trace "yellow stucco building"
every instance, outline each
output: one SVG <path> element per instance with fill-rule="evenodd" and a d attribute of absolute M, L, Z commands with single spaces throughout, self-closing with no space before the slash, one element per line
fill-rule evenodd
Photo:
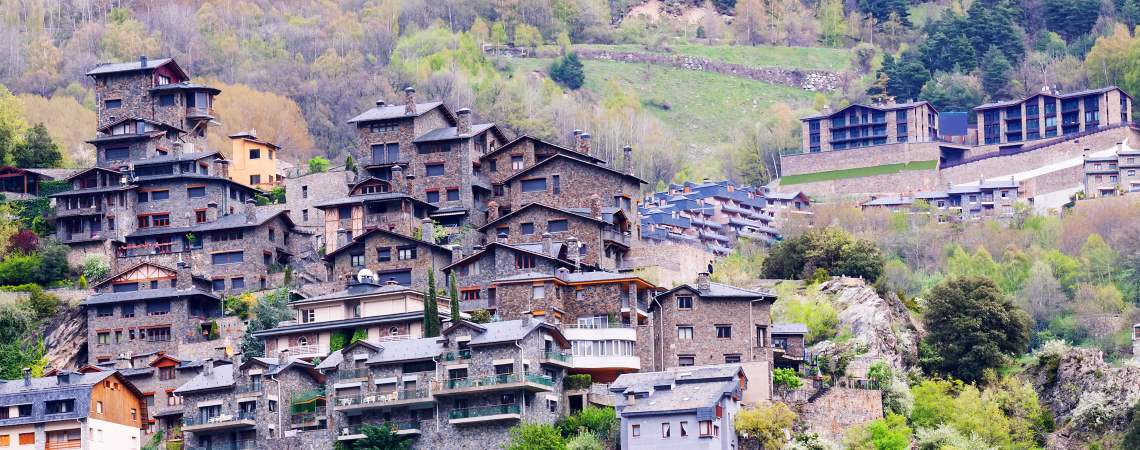
<path fill-rule="evenodd" d="M 265 190 L 271 189 L 281 181 L 277 167 L 279 146 L 257 138 L 255 129 L 229 135 L 232 144 L 232 148 L 229 169 L 229 175 L 231 180 L 253 187 Z"/>

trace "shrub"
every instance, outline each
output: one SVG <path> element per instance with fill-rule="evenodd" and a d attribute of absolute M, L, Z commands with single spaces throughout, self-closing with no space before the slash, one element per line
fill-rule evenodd
<path fill-rule="evenodd" d="M 507 450 L 566 450 L 566 444 L 558 429 L 549 424 L 535 423 L 524 423 L 510 429 L 510 440 L 504 448 Z"/>
<path fill-rule="evenodd" d="M 105 260 L 99 255 L 90 254 L 85 257 L 81 271 L 88 281 L 100 281 L 108 275 L 109 267 Z"/>
<path fill-rule="evenodd" d="M 224 313 L 229 316 L 235 316 L 244 320 L 249 318 L 251 309 L 257 301 L 256 297 L 251 293 L 246 292 L 239 295 L 226 297 L 223 302 Z"/>
<path fill-rule="evenodd" d="M 29 253 L 35 251 L 39 244 L 39 239 L 37 235 L 30 230 L 23 230 L 9 237 L 9 243 L 11 248 L 25 253 Z"/>
<path fill-rule="evenodd" d="M 777 368 L 773 370 L 773 385 L 777 392 L 785 394 L 788 392 L 793 391 L 802 386 L 802 381 L 796 373 L 794 369 L 788 368 Z"/>
<path fill-rule="evenodd" d="M 330 165 L 330 161 L 324 157 L 316 156 L 308 160 L 309 173 L 318 173 L 325 172 L 329 169 Z"/>
<path fill-rule="evenodd" d="M 585 77 L 582 64 L 575 53 L 570 53 L 554 61 L 549 68 L 549 72 L 551 79 L 570 90 L 574 90 L 578 89 L 583 85 Z"/>
<path fill-rule="evenodd" d="M 39 255 L 35 254 L 14 254 L 9 256 L 0 262 L 0 285 L 15 285 L 25 283 L 29 281 L 36 281 L 40 280 L 39 273 L 42 261 Z"/>
<path fill-rule="evenodd" d="M 566 441 L 566 450 L 604 450 L 605 448 L 602 442 L 598 437 L 591 433 L 585 432 L 581 432 Z"/>
<path fill-rule="evenodd" d="M 594 407 L 590 406 L 559 421 L 557 425 L 563 436 L 570 437 L 584 431 L 591 433 L 601 440 L 610 440 L 614 438 L 618 430 L 619 420 L 612 407 Z"/>
<path fill-rule="evenodd" d="M 887 417 L 876 420 L 860 426 L 849 429 L 845 440 L 848 447 L 852 449 L 895 450 L 906 450 L 910 448 L 910 438 L 912 430 L 906 424 L 906 418 L 895 414 L 888 414 Z"/>
<path fill-rule="evenodd" d="M 39 251 L 40 261 L 39 271 L 34 279 L 42 285 L 50 285 L 58 281 L 70 279 L 69 273 L 70 269 L 67 257 L 70 250 L 68 246 L 54 241 L 41 242 Z"/>
<path fill-rule="evenodd" d="M 592 377 L 588 374 L 574 374 L 572 375 L 568 375 L 564 377 L 564 388 L 569 390 L 588 389 L 592 383 Z"/>
<path fill-rule="evenodd" d="M 759 405 L 753 409 L 738 412 L 734 420 L 734 426 L 738 434 L 743 438 L 756 439 L 764 449 L 775 450 L 782 449 L 786 443 L 785 435 L 791 428 L 796 416 L 785 403 L 775 403 L 768 405 Z"/>
<path fill-rule="evenodd" d="M 470 314 L 470 321 L 474 323 L 489 323 L 492 319 L 490 312 L 485 309 L 477 309 Z"/>

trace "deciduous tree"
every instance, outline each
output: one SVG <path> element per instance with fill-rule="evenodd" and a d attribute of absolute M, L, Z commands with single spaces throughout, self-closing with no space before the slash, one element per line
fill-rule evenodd
<path fill-rule="evenodd" d="M 926 369 L 933 373 L 947 375 L 972 382 L 981 380 L 983 372 L 988 369 L 995 369 L 1005 364 L 1009 357 L 1025 351 L 1028 344 L 1030 323 L 1029 316 L 1003 294 L 991 279 L 979 277 L 967 277 L 947 280 L 934 287 L 928 296 L 928 307 L 924 319 L 928 333 L 923 342 L 940 356 L 938 363 L 927 363 Z"/>

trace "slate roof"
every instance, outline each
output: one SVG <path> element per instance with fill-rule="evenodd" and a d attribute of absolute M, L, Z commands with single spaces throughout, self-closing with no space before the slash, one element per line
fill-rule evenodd
<path fill-rule="evenodd" d="M 523 176 L 542 166 L 549 164 L 557 160 L 565 160 L 595 168 L 615 174 L 627 178 L 635 180 L 641 184 L 646 184 L 647 182 L 634 175 L 629 174 L 598 164 L 561 153 L 559 153 L 547 158 L 508 177 L 502 182 L 508 183 L 512 180 Z"/>
<path fill-rule="evenodd" d="M 412 114 L 406 114 L 406 105 L 402 103 L 374 107 L 350 119 L 347 123 L 355 123 L 382 120 L 417 117 L 437 107 L 443 106 L 443 102 L 416 103 L 416 112 Z"/>
<path fill-rule="evenodd" d="M 271 329 L 255 332 L 254 336 L 258 338 L 291 334 L 309 331 L 336 329 L 352 329 L 364 326 L 411 321 L 424 317 L 422 311 L 413 311 L 397 314 L 393 314 L 327 321 L 281 325 Z M 445 319 L 449 318 L 449 313 L 441 311 L 440 316 Z"/>
<path fill-rule="evenodd" d="M 258 207 L 255 222 L 251 223 L 246 220 L 245 214 L 241 211 L 223 216 L 216 220 L 183 227 L 156 227 L 140 229 L 128 235 L 128 238 L 175 234 L 198 233 L 229 229 L 259 226 L 277 217 L 282 217 L 292 226 L 292 222 L 288 215 L 288 210 Z"/>
<path fill-rule="evenodd" d="M 741 299 L 776 298 L 775 294 L 771 292 L 764 292 L 749 290 L 719 283 L 709 282 L 709 289 L 705 291 L 699 290 L 694 285 L 686 284 L 681 284 L 656 296 L 659 298 L 682 289 L 687 289 L 697 293 L 703 298 L 718 298 Z"/>
<path fill-rule="evenodd" d="M 202 372 L 175 390 L 175 394 L 184 394 L 192 392 L 227 388 L 231 388 L 235 385 L 234 378 L 234 368 L 232 364 L 223 364 L 214 366 L 210 373 Z"/>
<path fill-rule="evenodd" d="M 787 192 L 769 192 L 765 194 L 765 198 L 779 200 L 792 200 L 798 197 L 805 197 L 807 196 L 800 191 L 791 191 Z"/>
<path fill-rule="evenodd" d="M 443 350 L 443 340 L 437 337 L 380 342 L 376 344 L 382 350 L 372 355 L 365 364 L 379 364 L 403 361 L 409 361 L 430 359 L 441 354 Z"/>
<path fill-rule="evenodd" d="M 324 259 L 331 262 L 334 256 L 356 246 L 356 244 L 363 244 L 367 237 L 377 233 L 390 236 L 413 243 L 427 246 L 436 251 L 451 254 L 451 250 L 440 245 L 380 228 L 373 228 L 353 238 L 353 242 L 340 247 L 333 251 L 325 255 Z"/>
<path fill-rule="evenodd" d="M 913 203 L 913 199 L 910 197 L 889 195 L 867 201 L 863 203 L 863 206 L 890 206 L 909 205 Z"/>
<path fill-rule="evenodd" d="M 207 90 L 211 92 L 215 95 L 220 94 L 222 90 L 204 84 L 196 83 L 192 83 L 188 81 L 177 83 L 170 83 L 163 85 L 159 85 L 151 88 L 151 91 L 185 90 Z"/>
<path fill-rule="evenodd" d="M 420 204 L 428 206 L 435 210 L 437 207 L 414 198 L 406 193 L 400 192 L 387 192 L 385 193 L 380 193 L 361 195 L 343 197 L 338 199 L 321 202 L 314 205 L 319 208 L 367 202 L 404 199 L 408 199 Z"/>
<path fill-rule="evenodd" d="M 573 157 L 585 159 L 595 163 L 606 163 L 601 159 L 588 154 L 585 154 L 569 148 L 528 135 L 524 134 L 504 144 L 496 149 L 481 156 L 480 159 L 484 159 L 502 152 L 512 147 L 518 143 L 527 140 L 532 140 L 556 148 L 560 151 L 567 152 Z"/>
<path fill-rule="evenodd" d="M 503 283 L 551 278 L 556 278 L 567 283 L 585 283 L 603 281 L 640 280 L 639 277 L 627 274 L 601 271 L 590 271 L 586 272 L 575 272 L 559 275 L 554 275 L 538 272 L 526 272 L 494 279 L 493 283 Z"/>
<path fill-rule="evenodd" d="M 82 305 L 87 306 L 118 303 L 120 302 L 167 298 L 187 297 L 192 296 L 201 296 L 220 301 L 222 300 L 212 293 L 196 288 L 184 290 L 180 290 L 176 288 L 161 288 L 157 289 L 149 289 L 126 292 L 96 294 L 83 301 Z"/>
<path fill-rule="evenodd" d="M 184 153 L 180 155 L 170 154 L 153 157 L 141 160 L 137 160 L 133 162 L 135 167 L 158 164 L 188 161 L 198 161 L 213 156 L 220 156 L 220 153 L 216 151 L 204 151 L 198 152 Z M 178 175 L 202 175 L 201 174 L 180 174 Z"/>
<path fill-rule="evenodd" d="M 723 397 L 740 393 L 740 384 L 736 377 L 743 373 L 739 364 L 724 364 L 723 365 L 678 367 L 659 372 L 646 372 L 622 374 L 610 385 L 610 391 L 616 394 L 649 394 L 635 399 L 634 405 L 626 405 L 622 402 L 618 403 L 619 414 L 623 416 L 656 414 L 660 413 L 671 414 L 682 412 L 696 411 L 699 419 L 713 415 L 716 403 Z"/>
<path fill-rule="evenodd" d="M 68 421 L 83 419 L 87 417 L 91 408 L 90 404 L 92 387 L 110 377 L 115 376 L 118 372 L 111 370 L 88 373 L 68 372 L 69 382 L 61 384 L 58 376 L 41 377 L 31 378 L 28 387 L 22 379 L 0 381 L 0 405 L 33 404 L 31 416 L 0 419 L 0 426 L 11 426 L 45 422 Z M 47 416 L 44 404 L 47 400 L 75 399 L 74 411 Z M 142 396 L 133 384 L 122 378 L 123 386 L 141 398 Z"/>
<path fill-rule="evenodd" d="M 556 256 L 559 249 L 552 249 L 553 255 L 544 253 L 541 250 L 542 243 L 533 244 L 529 245 L 525 244 L 505 244 L 497 242 L 493 242 L 485 246 L 483 250 L 475 253 L 440 269 L 446 271 L 456 266 L 470 261 L 479 258 L 498 247 L 504 248 L 510 251 L 522 252 L 546 259 L 564 265 L 572 265 L 572 262 L 560 259 Z"/>
<path fill-rule="evenodd" d="M 500 223 L 520 214 L 524 211 L 534 208 L 542 208 L 569 216 L 573 216 L 588 220 L 602 223 L 611 224 L 613 220 L 608 221 L 591 217 L 589 208 L 584 208 L 585 214 L 582 213 L 583 208 L 567 209 L 563 209 L 539 203 L 529 203 L 519 208 L 512 211 L 478 228 L 481 231 L 492 227 Z M 611 217 L 618 209 L 614 207 L 609 207 L 612 209 L 610 213 Z"/>
<path fill-rule="evenodd" d="M 907 109 L 926 104 L 930 106 L 937 114 L 937 111 L 928 101 L 913 101 L 911 102 L 898 103 L 890 104 L 874 105 L 855 103 L 831 112 L 820 113 L 801 118 L 800 121 L 807 120 L 818 119 L 831 117 L 853 107 L 860 107 L 882 111 L 893 111 L 901 109 Z"/>
<path fill-rule="evenodd" d="M 492 123 L 472 124 L 469 132 L 461 134 L 457 132 L 458 127 L 445 127 L 432 130 L 414 139 L 412 143 L 423 143 L 457 139 L 469 138 L 496 126 Z"/>
<path fill-rule="evenodd" d="M 473 329 L 472 337 L 468 345 L 488 345 L 521 340 L 539 328 L 545 328 L 550 331 L 552 335 L 568 348 L 569 344 L 558 328 L 541 320 L 526 318 L 523 319 L 476 324 L 463 320 L 456 323 L 443 330 L 443 335 L 447 335 L 462 327 Z"/>
<path fill-rule="evenodd" d="M 808 333 L 808 329 L 805 324 L 797 323 L 777 323 L 772 325 L 770 331 L 771 334 L 799 334 L 803 335 Z"/>
<path fill-rule="evenodd" d="M 112 63 L 104 63 L 97 66 L 86 73 L 87 76 L 103 75 L 105 74 L 129 72 L 144 70 L 151 70 L 175 61 L 171 58 L 161 58 L 159 59 L 148 59 L 146 65 L 141 64 L 140 61 L 136 61 Z M 180 68 L 178 72 L 182 72 Z"/>
<path fill-rule="evenodd" d="M 103 187 L 64 191 L 49 195 L 49 197 L 59 197 L 63 196 L 87 194 L 109 192 L 124 190 L 130 190 L 135 188 L 138 186 L 129 184 L 127 185 L 107 186 Z"/>
<path fill-rule="evenodd" d="M 1019 99 L 1015 99 L 986 103 L 973 108 L 973 110 L 978 110 L 1017 105 L 1035 97 L 1042 95 L 1057 98 L 1064 99 L 1088 95 L 1105 93 L 1119 88 L 1113 84 L 1102 88 L 1090 89 L 1065 93 L 1051 93 L 1039 92 Z M 1120 91 L 1130 98 L 1132 97 L 1122 90 Z"/>
<path fill-rule="evenodd" d="M 291 301 L 290 305 L 306 304 L 316 302 L 339 299 L 345 299 L 371 295 L 389 293 L 410 292 L 419 293 L 420 291 L 401 285 L 391 285 L 377 281 L 379 282 L 369 283 L 363 282 L 351 284 L 345 289 L 331 293 L 314 297 Z"/>

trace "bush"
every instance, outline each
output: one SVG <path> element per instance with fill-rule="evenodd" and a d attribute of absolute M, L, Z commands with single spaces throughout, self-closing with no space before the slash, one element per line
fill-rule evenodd
<path fill-rule="evenodd" d="M 330 161 L 324 157 L 316 156 L 308 160 L 309 173 L 320 173 L 325 172 L 329 169 L 330 165 Z"/>
<path fill-rule="evenodd" d="M 1001 367 L 1011 355 L 1019 354 L 1025 351 L 1029 343 L 1030 317 L 1003 294 L 992 280 L 982 277 L 967 277 L 947 280 L 932 289 L 928 298 L 928 308 L 924 320 L 928 333 L 923 342 L 939 357 L 923 359 L 924 368 L 933 373 L 949 375 L 969 382 L 980 381 L 984 371 Z"/>
<path fill-rule="evenodd" d="M 41 280 L 39 276 L 42 260 L 37 254 L 14 254 L 9 256 L 0 262 L 0 285 L 15 285 L 25 283 L 29 281 L 36 281 Z"/>
<path fill-rule="evenodd" d="M 538 423 L 524 423 L 510 429 L 510 440 L 504 448 L 507 450 L 566 450 L 566 444 L 559 431 L 553 425 Z"/>
<path fill-rule="evenodd" d="M 846 438 L 848 448 L 860 450 L 906 450 L 910 448 L 910 438 L 912 430 L 906 424 L 906 418 L 896 414 L 888 414 L 887 417 L 873 421 L 863 426 L 854 427 L 848 430 Z"/>
<path fill-rule="evenodd" d="M 564 376 L 564 388 L 569 390 L 588 389 L 592 383 L 592 377 L 588 374 L 574 374 Z"/>
<path fill-rule="evenodd" d="M 620 425 L 620 421 L 612 407 L 594 407 L 590 406 L 559 421 L 557 425 L 563 436 L 568 437 L 576 435 L 583 431 L 591 433 L 601 440 L 609 441 L 614 439 Z"/>
<path fill-rule="evenodd" d="M 598 437 L 591 433 L 585 432 L 581 432 L 566 441 L 566 450 L 604 450 L 605 448 L 602 442 Z"/>
<path fill-rule="evenodd" d="M 82 273 L 89 282 L 93 282 L 100 281 L 108 275 L 109 267 L 104 258 L 98 255 L 90 254 L 85 257 L 82 268 Z"/>
<path fill-rule="evenodd" d="M 247 292 L 239 295 L 226 297 L 223 301 L 223 305 L 224 313 L 229 316 L 235 316 L 245 320 L 249 318 L 251 309 L 257 301 L 253 294 Z"/>
<path fill-rule="evenodd" d="M 823 229 L 813 229 L 799 236 L 784 240 L 772 247 L 769 255 L 762 264 L 762 273 L 765 278 L 788 279 L 798 279 L 809 278 L 816 273 L 816 269 L 823 269 L 832 275 L 859 277 L 873 281 L 878 279 L 882 272 L 884 264 L 884 258 L 881 252 L 873 242 L 863 239 L 855 239 L 847 232 L 837 227 L 830 227 Z"/>
<path fill-rule="evenodd" d="M 34 280 L 45 286 L 51 285 L 58 281 L 70 279 L 70 268 L 67 257 L 70 250 L 68 246 L 54 241 L 42 242 L 39 250 L 40 262 L 39 272 Z"/>
<path fill-rule="evenodd" d="M 481 324 L 490 322 L 492 318 L 490 312 L 485 309 L 477 309 L 470 314 L 470 322 Z"/>
<path fill-rule="evenodd" d="M 9 243 L 12 249 L 13 249 L 26 253 L 34 252 L 37 248 L 39 244 L 39 238 L 35 233 L 29 230 L 23 230 L 9 237 Z"/>
<path fill-rule="evenodd" d="M 796 417 L 795 413 L 784 403 L 774 403 L 769 405 L 759 405 L 752 409 L 739 411 L 734 420 L 734 426 L 738 435 L 743 438 L 756 439 L 765 450 L 778 450 L 783 448 L 786 443 L 785 433 L 789 432 Z"/>
<path fill-rule="evenodd" d="M 802 381 L 796 373 L 794 369 L 788 368 L 777 368 L 773 370 L 773 385 L 776 391 L 784 394 L 795 390 L 802 386 Z"/>

